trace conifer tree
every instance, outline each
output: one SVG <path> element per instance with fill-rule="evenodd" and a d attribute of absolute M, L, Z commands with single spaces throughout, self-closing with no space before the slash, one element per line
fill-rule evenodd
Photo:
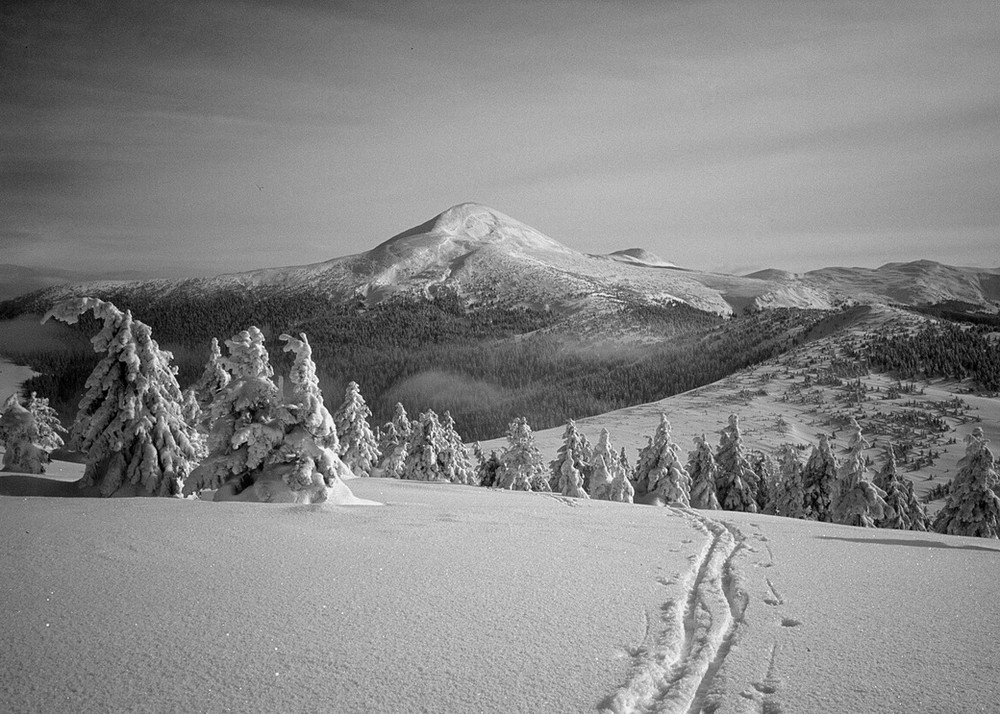
<path fill-rule="evenodd" d="M 880 528 L 911 530 L 910 507 L 907 495 L 907 490 L 903 479 L 898 472 L 891 443 L 886 450 L 886 462 L 873 479 L 873 483 L 885 493 L 884 499 L 886 504 L 883 517 L 876 522 L 876 526 Z"/>
<path fill-rule="evenodd" d="M 445 411 L 441 424 L 447 448 L 439 454 L 443 472 L 446 478 L 453 483 L 474 485 L 478 483 L 476 470 L 472 462 L 472 456 L 456 429 L 454 420 L 449 411 Z"/>
<path fill-rule="evenodd" d="M 833 517 L 836 523 L 864 527 L 875 527 L 876 523 L 884 517 L 886 504 L 884 499 L 885 493 L 868 479 L 864 449 L 870 445 L 863 437 L 860 425 L 853 416 L 848 427 L 848 444 L 846 457 L 840 469 L 836 500 L 833 505 Z"/>
<path fill-rule="evenodd" d="M 586 499 L 590 497 L 583 488 L 583 477 L 572 458 L 567 458 L 561 463 L 560 479 L 557 485 L 557 489 L 552 489 L 564 496 Z"/>
<path fill-rule="evenodd" d="M 916 496 L 912 481 L 908 479 L 903 479 L 906 491 L 906 495 L 910 525 L 910 530 L 919 531 L 928 531 L 928 515 L 925 507 Z"/>
<path fill-rule="evenodd" d="M 379 441 L 379 448 L 382 458 L 379 466 L 382 476 L 390 478 L 402 478 L 408 453 L 409 445 L 413 429 L 410 421 L 402 404 L 397 402 L 394 409 L 394 414 L 391 421 L 386 423 L 382 428 L 382 435 Z"/>
<path fill-rule="evenodd" d="M 803 470 L 804 506 L 806 519 L 823 522 L 832 522 L 831 510 L 834 491 L 836 487 L 838 464 L 830 446 L 827 435 L 821 434 Z"/>
<path fill-rule="evenodd" d="M 665 415 L 661 415 L 661 421 L 649 445 L 641 451 L 636 474 L 636 492 L 639 497 L 648 496 L 658 503 L 690 506 L 691 479 L 681 460 L 679 447 L 672 441 L 670 424 Z"/>
<path fill-rule="evenodd" d="M 352 381 L 347 386 L 344 400 L 333 415 L 334 422 L 340 443 L 340 457 L 356 477 L 369 477 L 373 469 L 380 459 L 379 446 L 370 427 L 369 420 L 372 414 L 364 399 L 356 382 Z"/>
<path fill-rule="evenodd" d="M 774 501 L 776 515 L 792 518 L 802 519 L 806 518 L 805 509 L 805 498 L 803 482 L 803 467 L 796 450 L 791 444 L 782 444 L 779 450 L 778 467 L 779 476 L 774 490 L 775 494 Z"/>
<path fill-rule="evenodd" d="M 595 500 L 611 500 L 613 479 L 611 472 L 603 455 L 599 454 L 595 454 L 592 473 L 590 483 L 590 497 Z"/>
<path fill-rule="evenodd" d="M 630 483 L 634 483 L 635 479 L 635 469 L 630 463 L 626 451 L 626 449 L 623 445 L 620 450 L 618 460 L 625 477 Z"/>
<path fill-rule="evenodd" d="M 976 427 L 972 433 L 966 437 L 966 453 L 959 462 L 959 469 L 951 483 L 951 488 L 946 505 L 939 511 L 934 522 L 934 529 L 937 533 L 992 538 L 1000 538 L 1000 498 L 995 492 L 998 486 L 998 476 L 993 454 L 988 447 L 982 428 Z"/>
<path fill-rule="evenodd" d="M 483 452 L 481 445 L 477 442 L 474 448 L 475 454 L 478 460 L 477 475 L 476 480 L 479 485 L 485 487 L 495 487 L 497 484 L 497 479 L 501 464 L 497 451 L 493 450 L 487 458 Z"/>
<path fill-rule="evenodd" d="M 776 479 L 776 467 L 773 460 L 766 454 L 756 449 L 751 454 L 748 460 L 755 475 L 756 481 L 756 501 L 759 512 L 773 515 L 776 508 L 774 486 Z"/>
<path fill-rule="evenodd" d="M 563 471 L 563 463 L 569 459 L 581 479 L 581 488 L 589 465 L 585 457 L 584 437 L 578 430 L 574 421 L 570 419 L 567 423 L 563 438 L 563 442 L 557 452 L 556 458 L 550 462 L 551 478 L 551 490 L 561 493 L 564 476 Z"/>
<path fill-rule="evenodd" d="M 292 387 L 290 396 L 285 400 L 273 379 L 273 372 L 262 334 L 258 328 L 251 327 L 226 341 L 229 354 L 221 362 L 233 379 L 217 392 L 210 409 L 213 425 L 209 437 L 209 455 L 193 474 L 185 492 L 216 489 L 214 500 L 314 503 L 351 497 L 342 479 L 351 473 L 338 456 L 339 442 L 332 416 L 325 406 L 316 375 L 311 349 L 304 333 L 298 339 L 284 334 L 279 338 L 286 343 L 283 350 L 295 354 L 289 376 Z"/>
<path fill-rule="evenodd" d="M 756 502 L 756 477 L 744 451 L 737 414 L 729 416 L 729 424 L 722 431 L 719 447 L 716 453 L 716 461 L 718 468 L 717 492 L 719 501 L 723 509 L 756 513 L 759 509 Z"/>
<path fill-rule="evenodd" d="M 227 385 L 231 379 L 231 375 L 223 367 L 221 351 L 217 337 L 213 337 L 210 344 L 210 352 L 208 360 L 201 375 L 197 381 L 191 388 L 194 392 L 198 405 L 203 413 L 207 412 L 217 393 Z"/>
<path fill-rule="evenodd" d="M 413 480 L 430 481 L 443 481 L 447 479 L 438 456 L 442 452 L 447 450 L 449 446 L 437 415 L 431 408 L 419 415 L 413 426 L 402 478 Z"/>
<path fill-rule="evenodd" d="M 70 433 L 70 447 L 88 453 L 81 487 L 96 486 L 101 495 L 126 494 L 177 496 L 196 463 L 197 455 L 192 427 L 186 423 L 181 412 L 182 395 L 171 362 L 172 354 L 159 349 L 148 326 L 106 301 L 86 297 L 67 300 L 52 306 L 42 321 L 54 318 L 74 325 L 82 314 L 90 311 L 104 326 L 91 340 L 94 350 L 103 356 L 86 382 L 86 390 Z"/>
<path fill-rule="evenodd" d="M 620 458 L 613 475 L 610 490 L 610 500 L 630 504 L 634 502 L 634 498 L 635 490 L 628 476 L 627 465 L 627 460 L 624 459 L 625 455 L 623 447 Z"/>
<path fill-rule="evenodd" d="M 597 467 L 597 461 L 603 458 L 608 476 L 608 484 L 610 484 L 612 477 L 611 475 L 617 465 L 618 459 L 617 453 L 613 446 L 609 431 L 605 428 L 601 429 L 597 445 L 593 448 L 589 462 L 591 465 L 590 473 L 585 476 L 585 487 L 592 498 L 598 498 L 594 494 L 595 485 L 591 482 Z M 603 484 L 603 474 L 601 478 Z"/>
<path fill-rule="evenodd" d="M 695 436 L 695 448 L 690 452 L 687 467 L 687 471 L 691 479 L 690 505 L 694 508 L 719 510 L 720 506 L 716 493 L 717 467 L 712 449 L 708 444 L 705 435 Z"/>
<path fill-rule="evenodd" d="M 647 445 L 640 449 L 634 475 L 636 493 L 641 497 L 653 492 L 654 485 L 650 481 L 650 475 L 656 468 L 661 458 L 661 454 L 670 439 L 670 425 L 665 413 L 661 413 L 659 423 L 653 437 L 647 437 Z"/>
<path fill-rule="evenodd" d="M 508 447 L 500 456 L 501 465 L 497 475 L 497 487 L 510 490 L 549 490 L 548 478 L 542 457 L 534 441 L 533 433 L 525 417 L 518 417 L 509 424 L 507 433 Z"/>
<path fill-rule="evenodd" d="M 4 403 L 0 413 L 0 445 L 5 449 L 1 470 L 35 474 L 44 473 L 51 451 L 64 445 L 61 433 L 66 433 L 59 421 L 55 411 L 48 404 L 48 399 L 39 398 L 32 391 L 27 406 L 22 406 L 16 395 L 11 395 Z"/>

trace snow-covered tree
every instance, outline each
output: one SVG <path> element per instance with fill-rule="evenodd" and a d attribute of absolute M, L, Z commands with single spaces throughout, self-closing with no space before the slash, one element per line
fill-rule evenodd
<path fill-rule="evenodd" d="M 805 519 L 823 522 L 832 522 L 831 508 L 837 482 L 838 462 L 833 453 L 827 435 L 821 434 L 817 445 L 815 445 L 803 470 L 802 477 L 804 492 Z"/>
<path fill-rule="evenodd" d="M 408 447 L 412 432 L 412 425 L 402 404 L 397 401 L 392 419 L 381 428 L 381 438 L 379 442 L 379 449 L 382 456 L 379 468 L 382 476 L 390 478 L 402 478 L 408 453 Z"/>
<path fill-rule="evenodd" d="M 491 451 L 489 457 L 485 456 L 481 446 L 478 441 L 474 446 L 474 452 L 478 461 L 476 481 L 480 486 L 487 487 L 496 487 L 498 474 L 500 470 L 501 464 L 497 451 Z"/>
<path fill-rule="evenodd" d="M 886 504 L 884 499 L 885 493 L 868 479 L 864 450 L 870 444 L 863 438 L 861 428 L 856 419 L 852 417 L 848 429 L 848 444 L 846 456 L 840 468 L 839 481 L 836 498 L 833 504 L 833 517 L 836 523 L 864 527 L 875 527 L 876 523 L 884 517 Z"/>
<path fill-rule="evenodd" d="M 200 377 L 191 388 L 194 392 L 199 406 L 203 413 L 207 413 L 209 407 L 214 400 L 216 394 L 230 382 L 231 376 L 223 366 L 221 351 L 217 337 L 213 337 L 211 341 L 209 358 Z"/>
<path fill-rule="evenodd" d="M 438 455 L 451 449 L 436 413 L 431 408 L 419 415 L 418 419 L 414 422 L 403 470 L 402 478 L 423 481 L 443 481 L 448 480 Z"/>
<path fill-rule="evenodd" d="M 789 444 L 782 444 L 779 450 L 778 463 L 778 479 L 774 489 L 774 502 L 776 515 L 792 518 L 805 519 L 805 500 L 803 481 L 803 467 L 796 448 Z"/>
<path fill-rule="evenodd" d="M 553 490 L 565 496 L 586 499 L 590 497 L 583 488 L 583 476 L 572 458 L 567 458 L 562 461 L 560 469 L 560 478 L 557 484 L 557 488 Z"/>
<path fill-rule="evenodd" d="M 347 386 L 344 400 L 333 414 L 334 423 L 340 442 L 340 457 L 356 477 L 369 477 L 373 469 L 380 460 L 379 446 L 368 421 L 372 414 L 364 399 L 356 382 L 352 381 Z"/>
<path fill-rule="evenodd" d="M 2 470 L 24 473 L 43 474 L 51 451 L 64 445 L 61 433 L 65 433 L 54 410 L 48 406 L 48 399 L 39 398 L 32 391 L 27 406 L 22 406 L 16 395 L 11 395 L 4 403 L 0 413 L 0 444 L 5 450 L 2 465 Z"/>
<path fill-rule="evenodd" d="M 886 504 L 883 517 L 876 522 L 876 527 L 903 530 L 910 530 L 912 524 L 910 517 L 910 506 L 908 502 L 907 490 L 903 479 L 898 472 L 894 452 L 890 443 L 886 451 L 886 460 L 884 465 L 873 478 L 873 483 L 885 493 L 884 499 Z"/>
<path fill-rule="evenodd" d="M 619 453 L 618 462 L 621 469 L 626 479 L 633 485 L 635 481 L 635 469 L 630 463 L 626 452 L 626 448 L 622 446 Z M 633 487 L 633 494 L 634 492 L 634 485 Z"/>
<path fill-rule="evenodd" d="M 525 417 L 518 417 L 509 424 L 507 434 L 508 446 L 500 456 L 501 465 L 497 475 L 497 487 L 510 490 L 526 490 L 547 491 L 551 489 L 542 457 L 535 443 L 532 431 Z"/>
<path fill-rule="evenodd" d="M 292 387 L 290 396 L 284 400 L 275 382 L 263 335 L 257 327 L 251 327 L 226 341 L 229 354 L 221 362 L 233 379 L 217 392 L 209 410 L 213 425 L 209 437 L 209 455 L 193 473 L 185 492 L 216 489 L 215 500 L 313 503 L 350 498 L 350 492 L 342 479 L 351 474 L 338 455 L 339 443 L 332 417 L 324 404 L 308 342 L 304 334 L 297 338 L 281 334 L 285 350 L 295 353 L 289 379 Z"/>
<path fill-rule="evenodd" d="M 572 419 L 567 422 L 562 444 L 557 452 L 556 458 L 550 463 L 551 479 L 551 490 L 561 493 L 564 476 L 563 464 L 568 460 L 572 463 L 574 469 L 579 475 L 581 479 L 581 488 L 586 474 L 589 469 L 589 463 L 585 457 L 584 438 L 577 428 L 575 423 Z"/>
<path fill-rule="evenodd" d="M 659 423 L 653 437 L 647 437 L 647 445 L 640 449 L 634 473 L 634 478 L 636 494 L 641 497 L 651 493 L 654 485 L 650 482 L 650 475 L 657 467 L 661 459 L 661 454 L 670 438 L 670 425 L 665 413 L 661 413 Z"/>
<path fill-rule="evenodd" d="M 774 515 L 776 506 L 774 489 L 777 469 L 773 459 L 762 451 L 754 450 L 748 459 L 756 478 L 756 501 L 759 512 Z"/>
<path fill-rule="evenodd" d="M 919 531 L 923 532 L 928 530 L 928 515 L 925 507 L 916 496 L 912 481 L 908 479 L 902 479 L 906 490 L 906 495 L 910 525 L 910 530 Z"/>
<path fill-rule="evenodd" d="M 612 494 L 613 478 L 609 467 L 603 455 L 595 454 L 590 481 L 590 497 L 595 500 L 612 500 Z"/>
<path fill-rule="evenodd" d="M 593 475 L 597 468 L 597 463 L 599 459 L 603 459 L 609 475 L 609 484 L 618 461 L 618 455 L 613 446 L 609 431 L 603 427 L 598 438 L 598 442 L 592 449 L 588 462 L 590 465 L 589 473 L 585 473 L 585 477 L 584 486 L 593 499 L 594 497 L 594 486 L 592 483 Z"/>
<path fill-rule="evenodd" d="M 717 467 L 711 446 L 707 442 L 706 438 L 704 434 L 695 437 L 695 448 L 690 452 L 686 469 L 691 479 L 690 505 L 694 508 L 719 510 L 720 506 L 716 493 Z"/>
<path fill-rule="evenodd" d="M 610 489 L 610 501 L 632 504 L 634 501 L 635 490 L 629 477 L 628 463 L 623 448 L 614 472 Z"/>
<path fill-rule="evenodd" d="M 648 445 L 641 450 L 636 472 L 636 483 L 635 492 L 639 498 L 646 497 L 657 503 L 690 506 L 691 479 L 680 457 L 680 448 L 672 441 L 670 423 L 663 414 L 654 436 Z"/>
<path fill-rule="evenodd" d="M 946 504 L 938 513 L 934 523 L 934 529 L 937 533 L 993 538 L 1000 538 L 1000 498 L 997 494 L 998 476 L 994 458 L 982 429 L 978 426 L 966 439 L 966 453 L 959 462 L 959 469 L 952 481 L 950 493 Z"/>
<path fill-rule="evenodd" d="M 438 457 L 442 465 L 442 470 L 446 478 L 453 483 L 472 485 L 478 484 L 476 470 L 472 461 L 472 455 L 457 432 L 454 420 L 447 410 L 443 416 L 441 423 L 447 448 L 439 453 Z"/>
<path fill-rule="evenodd" d="M 88 454 L 81 487 L 96 486 L 102 496 L 131 494 L 167 496 L 179 496 L 184 482 L 196 464 L 197 453 L 193 428 L 183 418 L 181 393 L 170 353 L 159 348 L 148 326 L 132 317 L 130 311 L 121 311 L 111 303 L 95 298 L 86 297 L 67 300 L 52 306 L 42 321 L 52 318 L 73 324 L 89 310 L 104 326 L 91 340 L 94 351 L 104 355 L 86 381 L 86 392 L 80 403 L 76 420 L 70 431 L 70 447 Z"/>
<path fill-rule="evenodd" d="M 759 509 L 756 502 L 756 476 L 745 453 L 737 415 L 733 414 L 729 418 L 728 426 L 722 430 L 719 447 L 716 453 L 716 461 L 718 468 L 718 475 L 716 484 L 718 500 L 723 509 L 756 513 Z"/>

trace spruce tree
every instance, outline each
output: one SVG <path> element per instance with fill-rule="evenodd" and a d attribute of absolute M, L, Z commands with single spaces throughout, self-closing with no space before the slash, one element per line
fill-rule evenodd
<path fill-rule="evenodd" d="M 497 479 L 501 464 L 498 454 L 496 450 L 491 451 L 489 457 L 486 457 L 482 449 L 481 445 L 477 442 L 474 447 L 474 451 L 478 461 L 477 473 L 476 480 L 479 485 L 485 487 L 495 487 L 497 483 Z"/>
<path fill-rule="evenodd" d="M 565 496 L 577 498 L 588 499 L 589 497 L 583 487 L 583 477 L 572 458 L 568 458 L 562 461 L 560 469 L 560 478 L 557 484 L 557 488 L 552 490 Z"/>
<path fill-rule="evenodd" d="M 96 486 L 101 495 L 125 494 L 175 496 L 180 494 L 184 481 L 196 465 L 197 453 L 193 428 L 184 420 L 181 410 L 182 397 L 170 353 L 159 349 L 148 326 L 132 317 L 129 310 L 123 312 L 111 303 L 92 297 L 68 299 L 53 306 L 44 317 L 43 322 L 51 317 L 74 325 L 82 313 L 91 312 L 104 326 L 91 340 L 94 350 L 103 356 L 86 382 L 86 390 L 70 433 L 70 447 L 88 454 L 81 487 Z"/>
<path fill-rule="evenodd" d="M 231 375 L 224 369 L 220 346 L 217 338 L 213 337 L 210 344 L 210 351 L 208 360 L 199 379 L 191 388 L 194 392 L 198 404 L 202 412 L 207 412 L 217 393 L 227 385 L 231 379 Z"/>
<path fill-rule="evenodd" d="M 439 453 L 438 457 L 442 465 L 442 470 L 446 478 L 453 483 L 474 485 L 478 483 L 476 470 L 472 462 L 472 456 L 456 429 L 454 420 L 447 410 L 443 416 L 441 423 L 447 448 Z"/>
<path fill-rule="evenodd" d="M 590 497 L 595 500 L 611 500 L 613 479 L 610 468 L 608 466 L 604 456 L 600 454 L 596 454 L 590 481 Z"/>
<path fill-rule="evenodd" d="M 665 413 L 661 413 L 659 423 L 653 437 L 647 437 L 647 445 L 640 449 L 634 475 L 636 494 L 641 497 L 653 492 L 654 485 L 650 481 L 650 475 L 657 467 L 661 458 L 661 453 L 670 439 L 670 425 Z"/>
<path fill-rule="evenodd" d="M 934 523 L 934 529 L 937 533 L 992 538 L 1000 538 L 1000 498 L 995 492 L 998 486 L 998 476 L 993 454 L 988 447 L 982 428 L 976 427 L 972 434 L 966 437 L 966 453 L 959 462 L 959 470 L 951 482 L 951 488 L 946 505 L 938 513 Z"/>
<path fill-rule="evenodd" d="M 903 479 L 906 492 L 906 497 L 911 530 L 924 532 L 928 530 L 928 517 L 926 507 L 916 497 L 912 481 L 908 479 Z"/>
<path fill-rule="evenodd" d="M 621 453 L 620 458 L 613 475 L 610 490 L 610 500 L 630 504 L 634 502 L 634 498 L 635 490 L 628 476 L 627 463 L 625 459 L 624 447 Z"/>
<path fill-rule="evenodd" d="M 782 444 L 779 450 L 778 467 L 779 478 L 775 487 L 775 511 L 776 515 L 792 518 L 802 519 L 806 518 L 805 507 L 805 498 L 803 482 L 803 468 L 796 449 L 791 444 Z"/>
<path fill-rule="evenodd" d="M 369 420 L 372 414 L 364 399 L 356 382 L 352 381 L 347 386 L 344 400 L 333 415 L 334 422 L 340 443 L 340 457 L 356 477 L 369 477 L 373 469 L 380 460 L 379 446 L 370 427 Z"/>
<path fill-rule="evenodd" d="M 636 473 L 636 492 L 640 498 L 648 496 L 658 503 L 690 506 L 691 479 L 680 459 L 679 447 L 672 441 L 670 424 L 665 415 L 661 415 L 661 421 L 649 445 L 641 451 Z"/>
<path fill-rule="evenodd" d="M 832 522 L 831 512 L 834 489 L 836 488 L 838 464 L 830 446 L 827 436 L 823 433 L 814 447 L 803 471 L 804 505 L 806 519 L 823 522 Z"/>
<path fill-rule="evenodd" d="M 712 449 L 707 442 L 706 438 L 704 434 L 695 437 L 695 448 L 689 454 L 687 466 L 687 471 L 691 479 L 691 485 L 690 504 L 692 508 L 719 510 L 720 506 L 716 493 L 717 467 Z"/>
<path fill-rule="evenodd" d="M 717 493 L 722 509 L 755 513 L 759 510 L 756 501 L 756 477 L 744 451 L 738 417 L 734 414 L 729 416 L 729 424 L 723 430 L 716 456 L 718 468 Z"/>
<path fill-rule="evenodd" d="M 585 456 L 584 437 L 578 430 L 574 421 L 570 419 L 567 423 L 564 433 L 563 442 L 557 452 L 556 458 L 550 462 L 551 480 L 550 478 L 551 490 L 561 493 L 564 476 L 563 471 L 563 465 L 568 459 L 572 464 L 575 471 L 580 475 L 582 487 L 584 477 L 589 468 L 589 464 Z"/>
<path fill-rule="evenodd" d="M 884 498 L 885 493 L 871 482 L 867 476 L 867 463 L 865 459 L 864 449 L 870 444 L 863 438 L 861 428 L 855 418 L 851 417 L 848 429 L 848 444 L 846 457 L 839 470 L 839 481 L 836 498 L 833 504 L 833 517 L 836 523 L 862 527 L 874 527 L 877 522 L 884 518 L 886 505 Z"/>
<path fill-rule="evenodd" d="M 589 461 L 591 465 L 590 473 L 585 476 L 585 487 L 594 499 L 594 487 L 591 481 L 599 459 L 603 459 L 608 473 L 608 483 L 610 484 L 613 472 L 618 462 L 618 456 L 613 444 L 608 429 L 602 428 L 599 436 L 598 443 L 592 449 Z"/>
<path fill-rule="evenodd" d="M 497 487 L 510 490 L 541 490 L 545 491 L 550 490 L 548 478 L 541 454 L 535 444 L 532 431 L 525 417 L 518 417 L 509 424 L 507 436 L 508 446 L 500 456 L 501 465 L 497 475 Z"/>
<path fill-rule="evenodd" d="M 394 414 L 391 421 L 386 423 L 381 429 L 382 435 L 379 441 L 379 448 L 381 455 L 381 460 L 379 467 L 382 477 L 402 479 L 408 454 L 409 444 L 413 429 L 410 421 L 402 404 L 397 402 L 394 409 Z"/>
<path fill-rule="evenodd" d="M 402 478 L 423 481 L 443 481 L 447 479 L 438 455 L 450 448 L 437 415 L 431 408 L 419 415 L 418 419 L 414 422 L 403 470 Z"/>
<path fill-rule="evenodd" d="M 873 479 L 873 483 L 885 493 L 884 499 L 886 504 L 883 517 L 876 522 L 876 527 L 883 528 L 905 530 L 911 530 L 910 506 L 904 481 L 898 471 L 891 443 L 886 450 L 886 462 Z"/>

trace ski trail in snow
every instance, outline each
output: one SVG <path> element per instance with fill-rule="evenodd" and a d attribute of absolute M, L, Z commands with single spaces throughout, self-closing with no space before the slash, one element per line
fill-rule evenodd
<path fill-rule="evenodd" d="M 636 712 L 665 714 L 700 713 L 715 678 L 730 648 L 736 626 L 741 621 L 749 599 L 737 586 L 730 565 L 732 558 L 742 546 L 743 536 L 735 528 L 690 510 L 677 508 L 694 526 L 709 536 L 684 582 L 686 596 L 682 610 L 678 602 L 668 602 L 663 608 L 662 626 L 666 629 L 640 653 L 629 681 L 606 702 L 606 709 L 617 714 L 631 714 Z"/>

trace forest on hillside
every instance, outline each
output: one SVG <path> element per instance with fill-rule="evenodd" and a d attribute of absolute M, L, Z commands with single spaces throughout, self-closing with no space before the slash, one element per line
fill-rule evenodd
<path fill-rule="evenodd" d="M 307 333 L 328 403 L 338 404 L 349 381 L 358 382 L 373 411 L 374 423 L 388 421 L 397 400 L 412 414 L 425 410 L 450 411 L 465 439 L 489 439 L 503 434 L 513 416 L 525 416 L 537 430 L 638 403 L 660 399 L 716 380 L 790 348 L 815 324 L 832 318 L 830 313 L 789 309 L 765 311 L 736 318 L 724 318 L 681 304 L 654 307 L 625 305 L 607 318 L 608 326 L 637 325 L 652 339 L 632 342 L 595 338 L 592 331 L 574 332 L 572 323 L 547 311 L 485 304 L 470 310 L 455 293 L 442 292 L 425 299 L 394 299 L 369 307 L 361 302 L 339 305 L 317 296 L 257 295 L 234 291 L 206 300 L 190 299 L 166 301 L 126 292 L 101 295 L 150 325 L 157 343 L 173 352 L 181 387 L 194 383 L 203 368 L 212 336 L 223 340 L 253 324 L 264 332 L 275 368 L 280 372 L 288 368 L 277 337 L 283 333 Z M 55 352 L 7 350 L 8 356 L 43 373 L 25 384 L 25 390 L 47 398 L 63 417 L 71 417 L 97 355 L 80 348 Z M 89 337 L 99 328 L 84 318 L 74 329 Z"/>

